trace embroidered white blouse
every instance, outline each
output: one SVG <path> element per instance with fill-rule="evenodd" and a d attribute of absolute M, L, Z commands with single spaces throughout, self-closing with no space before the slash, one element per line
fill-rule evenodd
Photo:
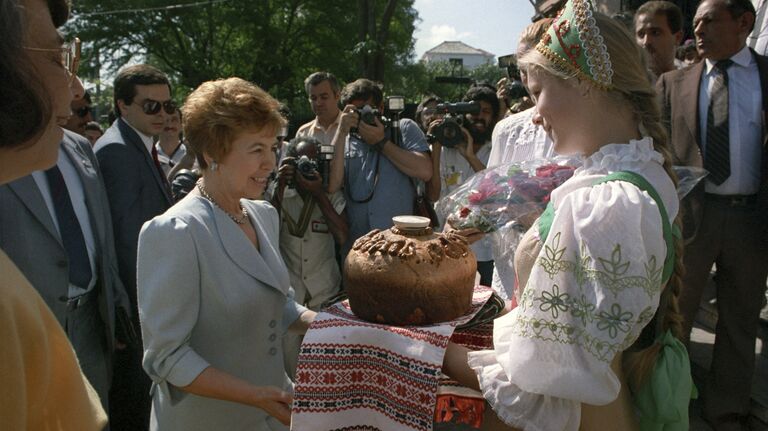
<path fill-rule="evenodd" d="M 616 354 L 631 346 L 657 309 L 661 287 L 661 275 L 666 251 L 659 209 L 651 197 L 630 183 L 615 181 L 592 186 L 601 177 L 616 171 L 630 171 L 640 174 L 654 187 L 661 198 L 672 223 L 678 211 L 678 200 L 675 187 L 662 166 L 663 156 L 653 150 L 651 138 L 626 143 L 606 145 L 586 160 L 570 179 L 552 193 L 555 216 L 548 236 L 537 258 L 517 308 L 494 322 L 494 350 L 470 353 L 469 364 L 477 374 L 483 395 L 504 423 L 526 430 L 579 430 L 581 403 L 605 405 L 617 398 L 620 388 L 619 379 L 609 367 Z"/>

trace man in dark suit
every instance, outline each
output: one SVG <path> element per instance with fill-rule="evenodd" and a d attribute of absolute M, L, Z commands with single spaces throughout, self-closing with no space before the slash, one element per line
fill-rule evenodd
<path fill-rule="evenodd" d="M 768 111 L 768 58 L 756 54 L 744 45 L 755 21 L 755 10 L 749 0 L 704 0 L 698 7 L 694 22 L 697 47 L 704 60 L 690 67 L 662 75 L 657 86 L 663 101 L 664 115 L 669 127 L 676 164 L 704 167 L 710 174 L 684 202 L 684 234 L 686 241 L 684 260 L 686 274 L 679 301 L 689 335 L 712 265 L 716 264 L 716 275 L 718 320 L 712 363 L 704 391 L 705 418 L 718 430 L 741 429 L 748 413 L 751 383 L 755 360 L 754 350 L 760 310 L 763 304 L 768 270 L 768 151 L 765 116 Z"/>
<path fill-rule="evenodd" d="M 126 287 L 134 311 L 138 309 L 136 294 L 136 265 L 138 236 L 143 223 L 164 212 L 172 205 L 170 191 L 158 161 L 153 138 L 164 129 L 166 118 L 177 109 L 170 96 L 170 84 L 165 74 L 151 66 L 142 64 L 124 68 L 118 74 L 114 83 L 115 112 L 119 117 L 97 142 L 94 147 L 104 178 L 113 221 L 115 241 L 120 275 Z M 110 418 L 112 431 L 148 429 L 150 405 L 150 382 L 141 366 L 143 350 L 139 342 L 117 353 L 115 360 L 115 375 L 110 395 Z M 134 312 L 132 319 L 138 329 L 138 314 Z"/>
<path fill-rule="evenodd" d="M 84 373 L 99 395 L 106 410 L 112 371 L 112 354 L 116 345 L 116 315 L 130 309 L 128 297 L 119 278 L 113 238 L 112 225 L 106 194 L 96 159 L 86 138 L 67 130 L 60 145 L 57 165 L 46 171 L 39 171 L 0 187 L 0 245 L 38 291 L 65 330 L 74 348 Z"/>

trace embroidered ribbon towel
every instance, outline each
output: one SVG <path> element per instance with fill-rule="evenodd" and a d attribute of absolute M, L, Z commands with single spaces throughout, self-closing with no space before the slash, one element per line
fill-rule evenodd
<path fill-rule="evenodd" d="M 474 293 L 472 310 L 467 315 L 453 321 L 437 325 L 416 327 L 398 327 L 371 323 L 359 319 L 353 314 L 346 301 L 330 307 L 319 313 L 307 333 L 301 346 L 296 374 L 291 429 L 298 431 L 357 430 L 409 430 L 432 431 L 441 368 L 446 346 L 456 327 L 470 320 L 491 296 L 493 292 L 490 288 L 477 286 Z"/>

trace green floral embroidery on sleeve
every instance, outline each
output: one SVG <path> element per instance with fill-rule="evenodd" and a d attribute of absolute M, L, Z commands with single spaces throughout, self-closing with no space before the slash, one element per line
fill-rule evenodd
<path fill-rule="evenodd" d="M 633 317 L 633 313 L 628 311 L 622 311 L 621 305 L 615 302 L 611 307 L 610 312 L 602 311 L 596 316 L 598 321 L 597 328 L 603 331 L 607 331 L 611 338 L 616 338 L 619 330 L 624 333 L 628 333 L 631 328 L 631 321 Z"/>
<path fill-rule="evenodd" d="M 541 303 L 539 307 L 542 312 L 550 311 L 554 319 L 558 318 L 560 312 L 567 312 L 569 308 L 568 304 L 571 296 L 567 293 L 560 293 L 559 286 L 555 284 L 551 293 L 547 291 L 542 291 L 542 295 L 539 299 Z"/>
<path fill-rule="evenodd" d="M 553 243 L 551 247 L 545 244 L 544 247 L 544 253 L 545 255 L 540 258 L 539 263 L 547 274 L 552 278 L 558 273 L 562 271 L 566 271 L 575 269 L 573 263 L 565 260 L 563 260 L 567 247 L 560 248 L 560 240 L 561 234 L 559 231 L 553 238 Z"/>
<path fill-rule="evenodd" d="M 572 315 L 581 321 L 582 325 L 586 326 L 589 321 L 590 323 L 593 319 L 593 314 L 596 306 L 589 301 L 583 293 L 579 298 L 572 300 L 570 307 Z"/>
<path fill-rule="evenodd" d="M 616 354 L 622 350 L 622 343 L 616 343 L 604 341 L 594 336 L 582 327 L 570 324 L 555 322 L 545 319 L 539 319 L 520 316 L 511 330 L 514 334 L 524 338 L 534 339 L 561 344 L 578 345 L 591 354 L 600 361 L 607 362 L 611 361 Z"/>
<path fill-rule="evenodd" d="M 624 258 L 621 244 L 616 244 L 612 249 L 610 256 L 594 256 L 586 242 L 581 241 L 580 247 L 569 255 L 567 246 L 561 246 L 561 233 L 557 232 L 545 245 L 536 263 L 553 281 L 559 273 L 571 274 L 573 279 L 565 281 L 576 285 L 562 292 L 562 282 L 550 284 L 548 288 L 526 286 L 519 302 L 520 312 L 512 329 L 515 334 L 521 337 L 557 343 L 578 345 L 599 360 L 609 362 L 617 353 L 626 349 L 634 342 L 642 329 L 653 317 L 654 307 L 647 307 L 637 315 L 622 306 L 620 293 L 634 289 L 642 289 L 651 300 L 661 289 L 661 275 L 662 271 L 655 256 L 650 256 L 647 262 L 632 262 Z M 605 293 L 599 300 L 605 304 L 599 311 L 591 293 L 597 284 Z M 545 317 L 532 317 L 528 314 L 532 309 L 545 313 Z M 608 292 L 616 299 L 610 303 Z"/>
<path fill-rule="evenodd" d="M 651 256 L 648 262 L 643 263 L 645 270 L 645 276 L 637 276 L 627 275 L 632 263 L 622 257 L 621 244 L 616 244 L 609 258 L 597 257 L 599 268 L 593 266 L 593 259 L 590 255 L 586 243 L 582 241 L 580 249 L 574 256 L 574 261 L 567 260 L 565 255 L 568 247 L 560 247 L 560 231 L 553 238 L 552 246 L 544 244 L 544 254 L 536 261 L 552 280 L 559 272 L 569 272 L 573 274 L 579 287 L 583 287 L 588 281 L 595 280 L 602 284 L 616 296 L 621 291 L 631 288 L 641 288 L 651 297 L 657 293 L 661 287 L 662 268 L 658 267 L 656 256 Z"/>
<path fill-rule="evenodd" d="M 657 289 L 654 288 L 654 286 L 661 286 L 662 282 L 663 266 L 658 266 L 656 257 L 652 255 L 648 262 L 644 264 L 644 266 L 646 273 L 646 277 L 647 283 L 644 288 L 650 297 L 654 294 Z"/>

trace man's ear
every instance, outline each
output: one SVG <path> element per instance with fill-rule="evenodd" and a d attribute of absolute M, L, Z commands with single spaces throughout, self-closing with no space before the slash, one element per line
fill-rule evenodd
<path fill-rule="evenodd" d="M 676 33 L 674 33 L 674 35 L 676 43 L 676 49 L 681 43 L 683 38 L 683 34 L 682 30 L 681 30 Z"/>
<path fill-rule="evenodd" d="M 123 115 L 124 110 L 126 109 L 126 105 L 123 99 L 118 99 L 116 103 L 118 108 L 119 112 L 115 113 L 122 117 Z"/>
<path fill-rule="evenodd" d="M 747 36 L 751 33 L 755 22 L 755 15 L 749 12 L 744 12 L 738 19 L 740 34 L 743 34 Z"/>

